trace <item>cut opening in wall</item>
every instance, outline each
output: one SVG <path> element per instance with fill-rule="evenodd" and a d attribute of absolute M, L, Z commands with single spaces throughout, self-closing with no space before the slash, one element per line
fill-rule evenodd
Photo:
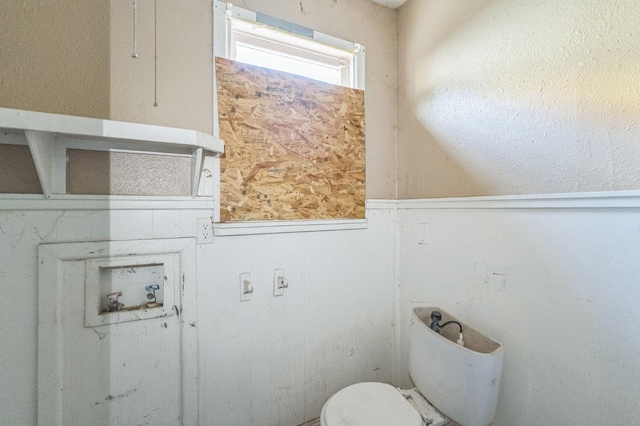
<path fill-rule="evenodd" d="M 99 315 L 105 315 L 113 312 L 126 311 L 162 307 L 164 299 L 164 284 L 165 280 L 163 263 L 146 265 L 107 267 L 99 267 L 100 302 Z"/>
<path fill-rule="evenodd" d="M 179 288 L 179 276 L 176 276 L 178 258 L 174 255 L 159 255 L 155 256 L 134 256 L 130 258 L 87 259 L 86 267 L 85 288 L 85 327 L 91 327 L 175 315 L 174 302 L 178 297 Z"/>

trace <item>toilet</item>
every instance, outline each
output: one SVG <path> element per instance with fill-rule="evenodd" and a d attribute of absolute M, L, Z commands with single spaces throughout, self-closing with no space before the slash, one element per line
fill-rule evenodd
<path fill-rule="evenodd" d="M 497 406 L 504 354 L 503 345 L 459 321 L 442 309 L 435 307 L 415 307 L 411 314 L 409 340 L 409 374 L 416 387 L 403 391 L 385 383 L 367 382 L 351 385 L 334 394 L 323 406 L 320 419 L 320 426 L 440 426 L 457 423 L 464 426 L 487 426 L 493 422 Z M 438 333 L 430 328 L 433 312 L 437 312 L 441 317 L 442 327 Z M 460 333 L 463 339 L 458 343 Z"/>

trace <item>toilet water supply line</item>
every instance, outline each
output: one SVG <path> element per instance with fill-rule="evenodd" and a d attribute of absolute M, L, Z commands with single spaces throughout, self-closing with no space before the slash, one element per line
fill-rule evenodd
<path fill-rule="evenodd" d="M 453 323 L 459 325 L 459 337 L 456 343 L 459 345 L 464 346 L 462 325 L 458 321 L 452 320 L 448 321 L 443 324 L 439 324 L 439 322 L 442 318 L 442 314 L 438 311 L 432 311 L 431 316 L 432 321 L 430 327 L 431 329 L 440 334 L 440 329 L 448 325 Z"/>

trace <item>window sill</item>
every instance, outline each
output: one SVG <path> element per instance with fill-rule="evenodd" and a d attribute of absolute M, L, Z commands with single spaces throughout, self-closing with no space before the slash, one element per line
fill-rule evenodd
<path fill-rule="evenodd" d="M 220 237 L 227 236 L 255 235 L 268 234 L 294 233 L 309 232 L 350 230 L 367 229 L 368 225 L 367 219 L 339 219 L 335 220 L 316 220 L 276 221 L 258 221 L 234 223 L 213 223 L 213 230 L 214 236 Z"/>

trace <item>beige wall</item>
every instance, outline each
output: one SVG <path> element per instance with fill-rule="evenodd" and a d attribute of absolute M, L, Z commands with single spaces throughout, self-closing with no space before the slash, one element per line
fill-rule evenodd
<path fill-rule="evenodd" d="M 198 130 L 209 134 L 213 133 L 212 52 L 212 0 L 157 1 L 157 69 L 154 65 L 154 23 L 155 13 L 153 0 L 137 0 L 137 59 L 132 59 L 133 45 L 132 1 L 111 0 L 111 98 L 110 113 L 112 119 Z M 153 107 L 157 94 L 157 107 Z"/>
<path fill-rule="evenodd" d="M 111 2 L 111 117 L 115 119 L 189 128 L 211 133 L 213 129 L 212 76 L 212 0 L 200 0 L 185 2 L 158 2 L 157 13 L 158 46 L 157 87 L 158 106 L 154 108 L 153 1 L 139 0 L 138 5 L 138 59 L 132 59 L 132 15 L 130 2 Z M 238 6 L 284 19 L 338 37 L 363 44 L 366 48 L 366 101 L 367 198 L 395 198 L 396 102 L 396 70 L 395 63 L 396 41 L 395 11 L 365 0 L 340 1 L 328 0 L 303 1 L 295 0 L 247 0 Z"/>
<path fill-rule="evenodd" d="M 44 2 L 7 0 L 0 9 L 0 49 L 2 60 L 0 71 L 0 107 L 15 108 L 154 124 L 213 132 L 212 62 L 213 0 L 191 0 L 187 2 L 157 1 L 157 70 L 154 64 L 154 1 L 139 0 L 137 10 L 137 59 L 132 58 L 132 1 L 90 2 L 78 0 L 52 0 Z M 366 96 L 367 192 L 367 198 L 394 198 L 396 173 L 396 12 L 367 0 L 336 1 L 332 0 L 299 1 L 295 0 L 246 0 L 240 6 L 300 24 L 331 35 L 363 44 L 367 47 Z"/>
<path fill-rule="evenodd" d="M 109 9 L 107 2 L 99 1 L 88 2 L 84 1 L 54 0 L 41 1 L 3 0 L 0 9 L 0 107 L 21 109 L 102 118 L 108 118 L 109 112 Z"/>
<path fill-rule="evenodd" d="M 399 138 L 399 198 L 598 191 L 640 189 L 640 120 L 640 49 L 636 46 L 640 35 L 640 7 L 635 0 L 601 1 L 597 0 L 543 1 L 517 0 L 410 0 L 398 12 Z"/>

